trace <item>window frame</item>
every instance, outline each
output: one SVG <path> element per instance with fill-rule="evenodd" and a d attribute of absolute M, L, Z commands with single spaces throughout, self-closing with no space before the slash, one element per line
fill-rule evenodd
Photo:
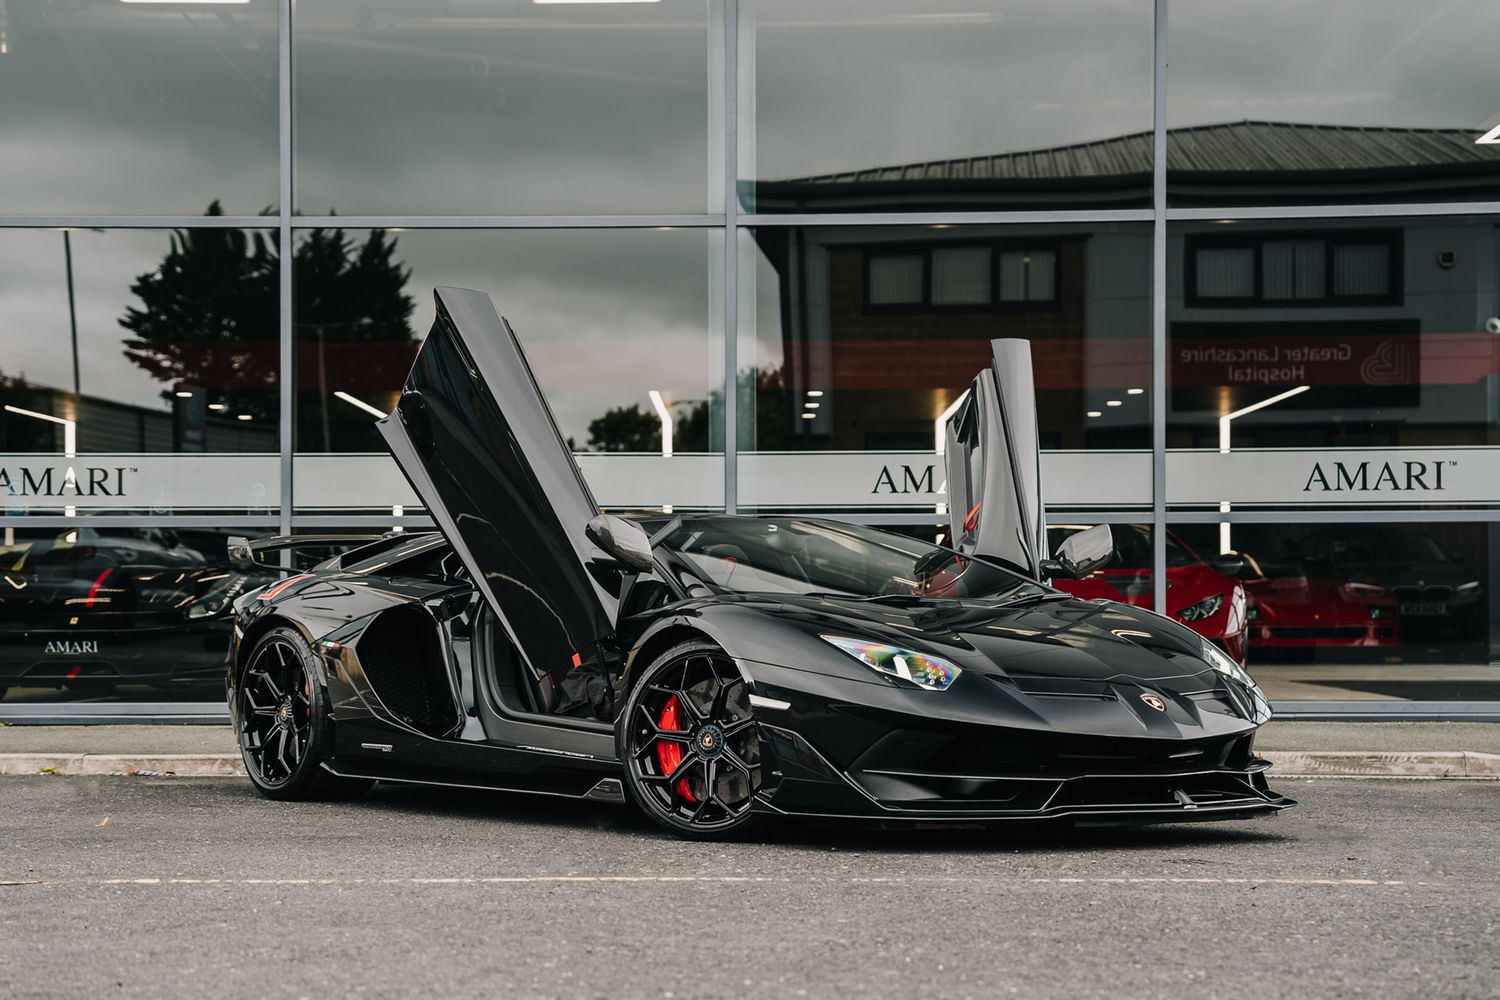
<path fill-rule="evenodd" d="M 861 246 L 861 305 L 866 313 L 921 313 L 938 311 L 946 313 L 989 312 L 1054 312 L 1062 309 L 1062 290 L 1065 271 L 1063 260 L 1063 238 L 968 239 L 939 242 L 912 242 L 869 244 Z M 987 253 L 986 273 L 989 279 L 989 295 L 986 301 L 969 303 L 937 303 L 933 301 L 933 251 L 937 249 L 974 249 L 984 249 Z M 1052 297 L 1044 299 L 1003 300 L 1000 296 L 999 263 L 1001 253 L 1011 251 L 1034 252 L 1043 251 L 1053 253 Z M 876 303 L 871 301 L 871 274 L 873 261 L 881 258 L 920 256 L 922 269 L 920 301 L 910 303 Z"/>
<path fill-rule="evenodd" d="M 1300 230 L 1259 231 L 1242 234 L 1188 233 L 1184 240 L 1184 305 L 1190 308 L 1264 308 L 1268 309 L 1339 308 L 1404 305 L 1404 229 L 1380 229 Z M 1308 241 L 1319 240 L 1323 245 L 1324 295 L 1316 298 L 1266 298 L 1264 276 L 1264 248 L 1267 243 Z M 1334 255 L 1338 247 L 1376 245 L 1386 247 L 1388 254 L 1388 293 L 1383 295 L 1343 296 L 1333 294 Z M 1204 249 L 1250 249 L 1253 254 L 1253 296 L 1216 297 L 1200 295 L 1198 283 L 1198 252 Z"/>

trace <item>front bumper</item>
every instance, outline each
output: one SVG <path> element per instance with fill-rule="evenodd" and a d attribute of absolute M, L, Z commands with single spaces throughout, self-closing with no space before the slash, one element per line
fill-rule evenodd
<path fill-rule="evenodd" d="M 773 814 L 889 824 L 930 823 L 979 823 L 1053 820 L 1112 825 L 1241 818 L 1277 812 L 1296 803 L 1274 792 L 1265 780 L 1269 763 L 1253 755 L 1253 723 L 1187 728 L 1173 736 L 1091 735 L 1085 731 L 985 723 L 904 711 L 877 686 L 850 682 L 851 690 L 839 691 L 842 682 L 821 675 L 799 691 L 794 685 L 802 672 L 751 664 L 756 692 L 787 708 L 756 713 L 760 716 L 762 775 L 756 807 Z"/>
<path fill-rule="evenodd" d="M 1401 644 L 1401 634 L 1398 622 L 1394 620 L 1338 622 L 1334 623 L 1255 623 L 1249 628 L 1250 647 L 1256 649 L 1339 647 L 1366 647 L 1395 646 Z"/>

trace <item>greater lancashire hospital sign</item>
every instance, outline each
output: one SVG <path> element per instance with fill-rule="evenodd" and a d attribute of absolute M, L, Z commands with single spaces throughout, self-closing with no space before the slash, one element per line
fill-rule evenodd
<path fill-rule="evenodd" d="M 1167 498 L 1172 505 L 1344 505 L 1493 503 L 1500 499 L 1500 447 L 1403 448 L 1399 449 L 1172 451 L 1166 457 Z M 120 454 L 61 459 L 42 456 L 0 462 L 0 493 L 7 514 L 109 511 L 157 514 L 198 511 L 274 513 L 280 493 L 280 458 L 264 454 Z M 932 509 L 946 500 L 942 458 L 929 452 L 741 453 L 738 466 L 739 504 L 746 509 Z M 575 457 L 601 504 L 615 508 L 676 506 L 707 509 L 723 506 L 723 456 L 582 453 Z M 293 463 L 294 503 L 301 512 L 420 507 L 396 465 L 385 455 L 297 455 Z M 1041 463 L 1047 503 L 1054 508 L 1101 509 L 1151 506 L 1152 459 L 1149 452 L 1121 451 L 1044 452 Z"/>

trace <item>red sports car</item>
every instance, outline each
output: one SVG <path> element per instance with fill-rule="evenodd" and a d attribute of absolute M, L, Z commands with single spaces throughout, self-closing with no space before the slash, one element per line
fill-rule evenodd
<path fill-rule="evenodd" d="M 1242 665 L 1246 658 L 1246 597 L 1244 587 L 1233 577 L 1216 570 L 1169 531 L 1166 544 L 1167 576 L 1166 613 L 1216 644 Z M 1148 608 L 1152 601 L 1152 546 L 1149 526 L 1137 524 L 1111 524 L 1116 556 L 1108 566 L 1080 580 L 1053 580 L 1053 586 L 1083 598 L 1106 598 Z M 1049 525 L 1048 542 L 1053 552 L 1066 537 L 1084 529 L 1088 525 Z"/>
<path fill-rule="evenodd" d="M 1384 587 L 1338 578 L 1325 560 L 1279 561 L 1260 562 L 1245 554 L 1245 585 L 1249 599 L 1249 644 L 1257 650 L 1270 650 L 1339 646 L 1394 646 L 1401 642 L 1399 607 L 1394 595 Z"/>

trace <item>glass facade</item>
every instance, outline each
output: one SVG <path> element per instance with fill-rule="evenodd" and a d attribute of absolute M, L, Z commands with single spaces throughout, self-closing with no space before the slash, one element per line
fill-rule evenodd
<path fill-rule="evenodd" d="M 183 4 L 0 0 L 0 262 L 0 570 L 0 718 L 14 706 L 218 700 L 227 599 L 254 581 L 225 560 L 228 535 L 371 532 L 430 524 L 371 426 L 397 395 L 442 284 L 484 289 L 515 327 L 584 474 L 605 506 L 830 514 L 932 538 L 946 517 L 940 432 L 996 336 L 1032 344 L 1051 539 L 1106 521 L 1117 538 L 1113 564 L 1067 589 L 1160 609 L 1245 657 L 1278 704 L 1446 712 L 1500 699 L 1500 115 L 1485 49 L 1500 12 L 1479 0 L 1449 4 L 1440 17 L 1402 0 L 1021 3 L 1017 0 L 662 0 L 650 4 L 521 0 L 276 0 Z"/>

